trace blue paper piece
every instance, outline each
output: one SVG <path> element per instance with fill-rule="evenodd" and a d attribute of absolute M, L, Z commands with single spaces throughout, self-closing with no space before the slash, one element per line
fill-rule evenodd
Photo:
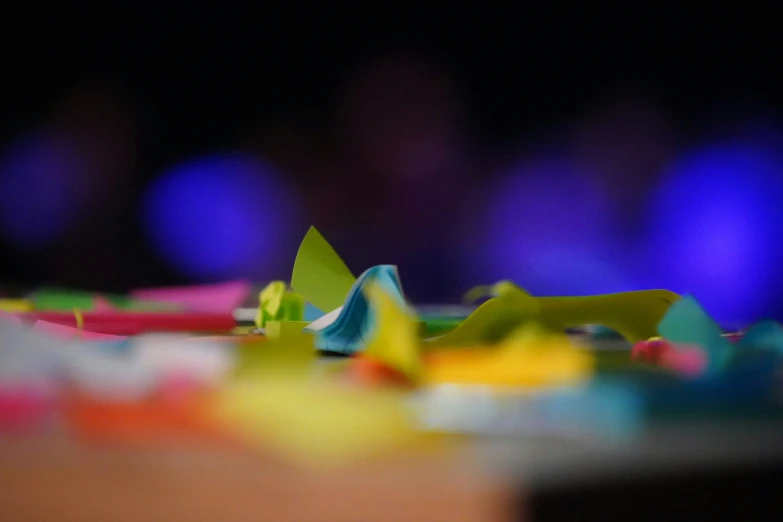
<path fill-rule="evenodd" d="M 597 379 L 586 388 L 569 388 L 552 393 L 542 393 L 536 413 L 545 419 L 545 424 L 558 427 L 568 432 L 583 433 L 619 440 L 630 438 L 639 434 L 644 425 L 644 396 L 636 387 L 624 382 L 617 382 Z"/>
<path fill-rule="evenodd" d="M 324 315 L 324 312 L 310 303 L 306 301 L 303 320 L 309 322 L 315 321 Z"/>
<path fill-rule="evenodd" d="M 707 373 L 721 372 L 726 366 L 731 358 L 734 348 L 729 340 L 723 337 L 721 328 L 704 310 L 692 296 L 686 295 L 671 305 L 658 326 L 659 334 L 670 341 L 677 343 L 700 345 L 705 351 L 708 358 Z"/>
<path fill-rule="evenodd" d="M 783 326 L 777 322 L 768 320 L 757 323 L 745 332 L 740 341 L 740 346 L 771 350 L 783 356 Z"/>
<path fill-rule="evenodd" d="M 402 306 L 406 306 L 396 266 L 391 265 L 378 265 L 367 270 L 356 281 L 349 292 L 342 309 L 335 321 L 322 329 L 314 332 L 316 336 L 316 347 L 321 350 L 345 354 L 351 354 L 362 350 L 375 328 L 375 314 L 365 295 L 364 290 L 371 283 L 379 284 L 384 290 Z M 307 327 L 304 331 L 313 331 Z"/>

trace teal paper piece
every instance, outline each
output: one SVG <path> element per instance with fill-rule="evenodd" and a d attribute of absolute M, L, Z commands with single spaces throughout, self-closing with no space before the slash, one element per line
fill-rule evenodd
<path fill-rule="evenodd" d="M 633 383 L 620 380 L 616 381 L 603 379 L 597 379 L 586 388 L 569 388 L 548 394 L 542 394 L 537 410 L 538 415 L 545 419 L 545 423 L 573 433 L 584 433 L 608 439 L 620 440 L 632 438 L 641 433 L 645 420 L 646 409 L 643 391 Z"/>
<path fill-rule="evenodd" d="M 659 334 L 671 342 L 698 345 L 704 349 L 708 358 L 707 373 L 714 373 L 722 371 L 730 361 L 734 348 L 729 340 L 723 337 L 721 328 L 706 312 L 692 296 L 686 295 L 671 305 L 658 326 Z"/>
<path fill-rule="evenodd" d="M 609 328 L 602 325 L 593 325 L 591 328 L 592 337 L 598 339 L 611 339 L 622 338 L 622 336 L 615 331 Z"/>
<path fill-rule="evenodd" d="M 352 354 L 362 350 L 374 331 L 376 321 L 375 314 L 367 299 L 364 290 L 370 284 L 378 284 L 393 298 L 402 306 L 407 306 L 404 297 L 396 266 L 390 265 L 378 265 L 367 270 L 359 277 L 349 291 L 342 309 L 334 322 L 319 330 L 313 332 L 316 337 L 316 347 L 320 350 L 345 354 Z M 304 331 L 314 331 L 308 328 Z"/>
<path fill-rule="evenodd" d="M 758 323 L 754 325 L 744 333 L 740 341 L 740 346 L 772 350 L 783 357 L 783 326 L 775 321 L 767 320 Z"/>

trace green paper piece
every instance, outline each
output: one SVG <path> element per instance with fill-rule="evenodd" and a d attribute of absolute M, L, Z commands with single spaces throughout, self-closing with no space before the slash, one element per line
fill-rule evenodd
<path fill-rule="evenodd" d="M 297 293 L 293 292 L 286 292 L 283 297 L 280 316 L 283 320 L 296 321 L 304 321 L 305 300 L 304 297 Z"/>
<path fill-rule="evenodd" d="M 70 311 L 74 309 L 87 310 L 91 310 L 94 305 L 95 294 L 90 292 L 80 292 L 53 288 L 45 289 L 36 290 L 31 297 L 34 309 L 38 311 Z"/>
<path fill-rule="evenodd" d="M 259 295 L 259 309 L 255 321 L 257 328 L 264 328 L 269 321 L 303 321 L 304 317 L 305 303 L 304 297 L 297 293 L 287 291 L 285 282 L 280 281 L 273 281 L 263 289 Z"/>
<path fill-rule="evenodd" d="M 354 276 L 336 252 L 315 227 L 310 227 L 299 248 L 294 265 L 291 280 L 291 287 L 308 301 L 325 313 L 329 312 L 341 306 L 356 280 Z"/>
<path fill-rule="evenodd" d="M 123 295 L 111 294 L 99 294 L 114 307 L 119 310 L 128 311 L 151 312 L 172 312 L 181 311 L 182 307 L 176 304 L 141 300 Z"/>
<path fill-rule="evenodd" d="M 100 294 L 93 292 L 78 291 L 54 288 L 44 288 L 34 292 L 31 298 L 34 309 L 40 311 L 71 311 L 75 309 L 89 311 L 94 309 L 96 298 L 100 297 L 108 301 L 111 305 L 119 310 L 132 311 L 146 311 L 150 312 L 177 311 L 182 309 L 178 306 L 171 304 L 137 300 L 123 295 L 115 294 Z"/>
<path fill-rule="evenodd" d="M 454 329 L 466 319 L 465 317 L 436 317 L 424 316 L 420 318 L 425 323 L 423 334 L 426 337 L 431 337 L 444 334 Z"/>

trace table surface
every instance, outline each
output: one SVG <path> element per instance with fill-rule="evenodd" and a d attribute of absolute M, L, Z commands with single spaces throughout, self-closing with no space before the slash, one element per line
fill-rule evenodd
<path fill-rule="evenodd" d="M 506 483 L 488 474 L 460 455 L 401 455 L 329 471 L 316 471 L 290 466 L 270 456 L 203 449 L 152 450 L 138 451 L 78 447 L 59 437 L 20 440 L 0 439 L 0 521 L 35 520 L 81 522 L 94 521 L 130 522 L 163 520 L 167 521 L 212 522 L 216 520 L 247 521 L 289 521 L 350 522 L 407 520 L 492 521 L 510 520 L 516 493 Z"/>
<path fill-rule="evenodd" d="M 191 448 L 134 450 L 79 446 L 61 435 L 0 439 L 0 520 L 111 520 L 117 522 L 136 520 L 273 520 L 364 521 L 407 520 L 496 521 L 518 519 L 522 496 L 553 488 L 702 469 L 713 470 L 735 466 L 783 464 L 783 425 L 747 424 L 719 427 L 697 424 L 653 431 L 631 444 L 580 443 L 543 437 L 507 438 L 479 438 L 460 448 L 435 454 L 405 454 L 332 470 L 313 470 L 296 467 L 267 455 L 217 448 Z"/>
<path fill-rule="evenodd" d="M 473 437 L 464 444 L 435 453 L 405 453 L 329 471 L 300 468 L 269 455 L 224 448 L 200 447 L 137 450 L 79 445 L 62 433 L 22 437 L 0 436 L 0 520 L 95 521 L 185 521 L 246 520 L 344 522 L 401 520 L 498 521 L 526 519 L 525 499 L 537 492 L 581 484 L 621 481 L 634 477 L 674 474 L 689 470 L 712 470 L 738 467 L 779 465 L 783 470 L 783 422 L 760 421 L 723 423 L 688 422 L 655 426 L 633 440 L 567 439 L 548 436 Z"/>

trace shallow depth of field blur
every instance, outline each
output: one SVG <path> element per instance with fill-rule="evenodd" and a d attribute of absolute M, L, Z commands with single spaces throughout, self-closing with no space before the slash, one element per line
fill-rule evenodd
<path fill-rule="evenodd" d="M 297 244 L 310 224 L 316 225 L 357 273 L 376 263 L 396 264 L 413 302 L 454 302 L 470 286 L 510 278 L 535 295 L 591 294 L 658 287 L 694 294 L 718 320 L 739 324 L 763 317 L 783 318 L 783 206 L 783 100 L 772 30 L 736 14 L 702 13 L 518 13 L 419 13 L 406 17 L 306 12 L 291 18 L 214 10 L 165 12 L 159 8 L 136 27 L 119 15 L 98 22 L 71 12 L 73 20 L 35 12 L 14 21 L 26 36 L 4 45 L 3 131 L 0 143 L 0 288 L 24 290 L 45 284 L 106 291 L 243 277 L 261 282 L 289 276 Z"/>

